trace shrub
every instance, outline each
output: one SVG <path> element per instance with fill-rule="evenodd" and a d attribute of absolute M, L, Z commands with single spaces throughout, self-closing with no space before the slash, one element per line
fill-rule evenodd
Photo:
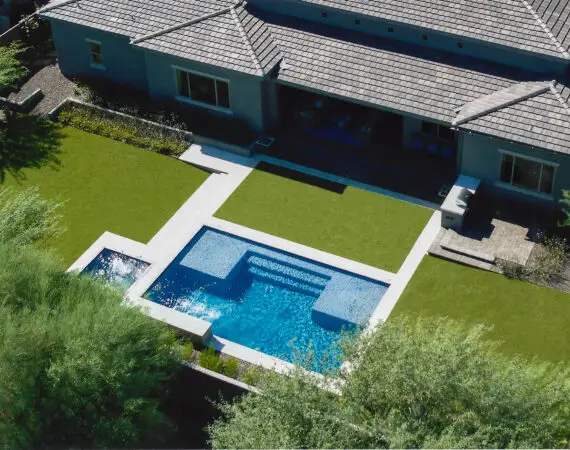
<path fill-rule="evenodd" d="M 19 59 L 19 56 L 24 50 L 21 42 L 14 42 L 8 46 L 0 46 L 0 89 L 4 89 L 10 87 L 15 87 L 19 81 L 26 77 L 28 70 L 24 67 L 22 65 Z"/>
<path fill-rule="evenodd" d="M 506 277 L 512 279 L 525 280 L 527 277 L 527 271 L 524 265 L 509 261 L 505 260 L 498 260 L 498 266 Z"/>
<path fill-rule="evenodd" d="M 261 378 L 261 373 L 260 371 L 257 367 L 253 366 L 249 366 L 245 371 L 243 377 L 243 382 L 249 385 L 254 386 L 258 384 Z"/>
<path fill-rule="evenodd" d="M 219 403 L 222 414 L 208 429 L 213 448 L 549 448 L 555 447 L 568 448 L 568 424 L 570 420 L 570 392 L 568 388 L 570 369 L 566 363 L 554 364 L 503 356 L 498 350 L 498 344 L 485 339 L 486 329 L 480 325 L 470 328 L 446 319 L 424 319 L 411 320 L 391 318 L 373 333 L 365 333 L 345 344 L 347 359 L 354 362 L 353 370 L 337 372 L 337 377 L 325 381 L 299 368 L 282 375 L 268 371 L 263 376 L 261 393 L 253 392 L 237 398 L 231 403 Z"/>
<path fill-rule="evenodd" d="M 548 235 L 544 233 L 539 233 L 538 238 L 538 245 L 534 259 L 527 269 L 529 278 L 534 281 L 543 283 L 547 283 L 556 275 L 560 273 L 564 266 L 567 249 L 567 243 L 565 239 L 555 235 Z"/>
<path fill-rule="evenodd" d="M 228 376 L 234 378 L 236 378 L 238 374 L 239 370 L 239 363 L 237 359 L 231 357 L 226 359 L 223 362 L 223 373 Z"/>
<path fill-rule="evenodd" d="M 209 347 L 200 353 L 199 363 L 201 367 L 220 373 L 222 372 L 223 363 L 219 355 L 212 347 Z"/>
<path fill-rule="evenodd" d="M 11 188 L 0 189 L 0 243 L 10 242 L 16 245 L 25 245 L 34 244 L 45 245 L 49 240 L 61 235 L 65 229 L 59 225 L 61 217 L 58 212 L 62 204 L 40 198 L 37 187 L 33 187 L 16 194 Z"/>
<path fill-rule="evenodd" d="M 130 117 L 116 116 L 97 110 L 79 106 L 73 106 L 59 113 L 59 119 L 61 123 L 93 133 L 124 142 L 170 156 L 178 156 L 184 152 L 189 144 L 181 133 L 177 134 L 165 130 L 158 126 L 153 126 Z"/>
<path fill-rule="evenodd" d="M 164 323 L 150 318 L 138 309 L 125 306 L 121 294 L 87 277 L 64 272 L 45 254 L 31 246 L 15 247 L 10 244 L 0 244 L 0 448 L 70 448 L 163 446 L 172 426 L 161 411 L 173 378 L 181 367 L 174 334 Z"/>
<path fill-rule="evenodd" d="M 192 343 L 188 342 L 189 343 L 185 343 L 182 349 L 182 357 L 184 361 L 192 361 L 194 358 L 194 347 Z"/>

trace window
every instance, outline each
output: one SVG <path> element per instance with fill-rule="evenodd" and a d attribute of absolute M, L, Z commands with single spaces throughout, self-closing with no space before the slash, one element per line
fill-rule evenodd
<path fill-rule="evenodd" d="M 230 108 L 230 104 L 229 85 L 227 81 L 212 78 L 191 72 L 185 71 L 180 69 L 176 69 L 178 96 L 190 99 L 196 102 L 223 108 Z"/>
<path fill-rule="evenodd" d="M 422 121 L 421 129 L 422 133 L 430 136 L 437 137 L 441 139 L 451 141 L 455 140 L 455 131 L 449 127 L 435 123 L 427 121 Z"/>
<path fill-rule="evenodd" d="M 553 165 L 539 161 L 507 153 L 503 153 L 501 162 L 500 181 L 516 187 L 545 194 L 550 194 L 552 193 L 556 167 Z"/>
<path fill-rule="evenodd" d="M 101 44 L 100 42 L 88 39 L 87 42 L 89 46 L 89 49 L 91 57 L 91 67 L 104 68 L 104 62 Z"/>

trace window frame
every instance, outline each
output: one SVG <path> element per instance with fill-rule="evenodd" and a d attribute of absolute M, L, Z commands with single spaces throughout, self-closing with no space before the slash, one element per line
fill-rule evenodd
<path fill-rule="evenodd" d="M 515 191 L 530 195 L 536 196 L 542 198 L 552 200 L 559 166 L 558 163 L 546 160 L 509 151 L 501 149 L 498 150 L 500 156 L 499 173 L 499 181 L 496 182 L 495 185 Z M 531 189 L 520 186 L 513 185 L 513 181 L 516 158 L 540 164 L 540 171 L 536 190 Z M 551 192 L 548 193 L 540 191 L 543 173 L 543 169 L 545 165 L 553 168 L 553 173 L 551 185 L 552 187 Z M 510 182 L 502 181 L 501 178 L 502 167 L 505 156 L 509 156 L 512 157 L 512 164 L 510 177 Z"/>
<path fill-rule="evenodd" d="M 427 120 L 422 120 L 421 122 L 420 129 L 421 133 L 426 136 L 435 139 L 437 139 L 448 142 L 457 142 L 457 134 L 452 128 L 445 125 Z M 448 139 L 441 136 L 441 129 L 443 128 L 448 129 L 453 132 L 453 139 Z M 435 134 L 429 133 L 424 131 L 424 123 L 436 127 L 436 131 Z"/>
<path fill-rule="evenodd" d="M 84 39 L 87 42 L 90 59 L 90 66 L 97 69 L 102 70 L 106 70 L 104 54 L 101 41 L 96 40 L 88 38 Z M 99 45 L 100 51 L 99 56 L 104 63 L 98 63 L 93 60 L 93 55 L 98 54 L 93 52 L 91 48 L 91 44 Z"/>
<path fill-rule="evenodd" d="M 172 65 L 173 72 L 176 91 L 175 99 L 180 102 L 186 103 L 210 109 L 216 111 L 231 115 L 233 114 L 231 96 L 231 84 L 229 79 L 224 78 L 189 69 L 176 65 Z M 188 87 L 189 97 L 186 97 L 180 94 L 178 80 L 178 73 L 179 71 L 203 77 L 214 81 L 214 86 L 216 101 L 216 105 L 195 100 L 191 98 L 191 87 L 188 81 Z M 229 107 L 220 106 L 219 102 L 218 87 L 218 82 L 223 82 L 227 84 L 228 90 L 228 97 Z"/>

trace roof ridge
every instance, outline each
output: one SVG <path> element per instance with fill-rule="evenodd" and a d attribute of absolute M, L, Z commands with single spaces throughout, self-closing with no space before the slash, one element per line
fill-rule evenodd
<path fill-rule="evenodd" d="M 570 106 L 564 99 L 561 94 L 556 87 L 558 83 L 556 80 L 553 80 L 550 85 L 550 90 L 551 92 L 558 100 L 567 113 L 570 114 Z"/>
<path fill-rule="evenodd" d="M 547 25 L 528 2 L 527 0 L 520 0 L 533 17 L 543 29 L 554 44 L 566 59 L 570 59 L 570 55 L 562 45 L 560 41 L 554 35 L 550 29 Z"/>
<path fill-rule="evenodd" d="M 537 96 L 551 89 L 553 81 L 548 81 L 544 82 L 526 82 L 516 83 L 507 87 L 483 96 L 469 102 L 460 107 L 455 110 L 457 116 L 452 123 L 453 126 L 458 126 L 476 119 Z M 520 88 L 525 89 L 525 92 L 519 93 L 516 90 Z"/>
<path fill-rule="evenodd" d="M 231 15 L 237 26 L 240 34 L 244 40 L 248 48 L 249 54 L 261 75 L 265 75 L 264 71 L 251 42 L 248 37 L 246 32 L 236 11 L 235 12 L 235 8 L 242 5 L 244 1 L 240 1 L 230 9 Z"/>
<path fill-rule="evenodd" d="M 41 8 L 36 11 L 37 13 L 41 13 L 55 9 L 59 7 L 68 5 L 76 2 L 80 0 L 65 0 L 57 3 L 49 4 L 48 4 Z"/>
<path fill-rule="evenodd" d="M 130 41 L 131 44 L 137 44 L 146 40 L 163 35 L 194 24 L 213 18 L 231 11 L 235 7 L 241 4 L 243 0 L 238 0 L 234 5 L 225 8 L 181 23 L 173 25 L 151 33 L 141 36 Z"/>

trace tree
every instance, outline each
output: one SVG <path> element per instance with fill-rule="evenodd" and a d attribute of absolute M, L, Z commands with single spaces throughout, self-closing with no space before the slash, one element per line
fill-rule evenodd
<path fill-rule="evenodd" d="M 142 445 L 160 445 L 172 426 L 159 408 L 168 392 L 169 382 L 181 367 L 179 349 L 173 332 L 164 324 L 148 317 L 138 309 L 125 306 L 119 292 L 84 276 L 64 272 L 52 261 L 51 256 L 28 244 L 51 235 L 57 224 L 53 206 L 34 195 L 28 199 L 18 195 L 0 208 L 0 224 L 10 226 L 10 217 L 20 224 L 28 223 L 32 230 L 16 225 L 0 237 L 0 448 L 73 447 L 121 447 Z"/>
<path fill-rule="evenodd" d="M 570 418 L 569 370 L 564 366 L 501 356 L 497 350 L 498 344 L 482 339 L 487 331 L 482 327 L 467 329 L 447 319 L 429 320 L 391 319 L 375 332 L 344 344 L 347 358 L 352 362 L 353 370 L 339 372 L 335 381 L 326 382 L 298 368 L 287 376 L 267 372 L 259 386 L 261 394 L 250 394 L 230 404 L 220 403 L 222 415 L 209 429 L 213 448 L 343 448 L 494 448 L 517 447 L 567 447 Z"/>
<path fill-rule="evenodd" d="M 15 87 L 16 83 L 28 75 L 28 70 L 24 67 L 22 65 L 18 57 L 23 51 L 22 44 L 18 42 L 14 42 L 8 46 L 0 46 L 0 90 L 9 87 Z"/>

